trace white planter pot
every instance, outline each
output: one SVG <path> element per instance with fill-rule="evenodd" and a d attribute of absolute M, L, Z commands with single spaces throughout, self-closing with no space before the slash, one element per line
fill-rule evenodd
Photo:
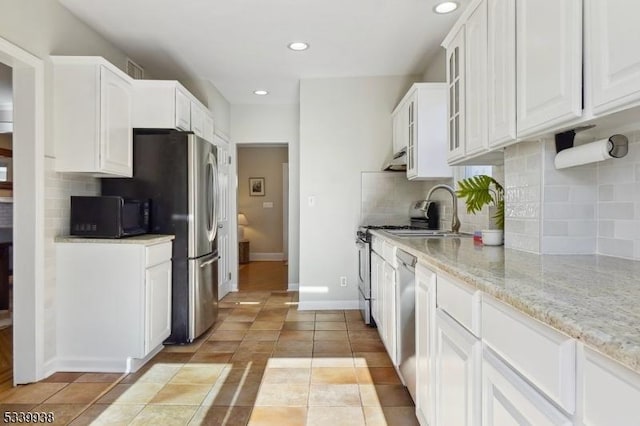
<path fill-rule="evenodd" d="M 484 245 L 494 246 L 498 246 L 502 245 L 504 241 L 503 238 L 504 234 L 503 230 L 482 230 L 482 241 Z"/>

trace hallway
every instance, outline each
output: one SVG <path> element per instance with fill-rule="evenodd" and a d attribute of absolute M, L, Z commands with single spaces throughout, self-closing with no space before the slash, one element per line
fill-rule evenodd
<path fill-rule="evenodd" d="M 248 291 L 286 291 L 288 286 L 288 267 L 286 262 L 280 261 L 252 261 L 248 263 L 239 265 L 239 289 L 241 292 Z"/>
<path fill-rule="evenodd" d="M 191 345 L 167 347 L 140 371 L 131 375 L 78 373 L 58 373 L 39 383 L 15 388 L 0 394 L 0 410 L 5 411 L 54 412 L 56 424 L 86 425 L 90 424 L 209 425 L 417 425 L 412 400 L 396 373 L 375 330 L 363 324 L 359 311 L 297 311 L 297 292 L 232 292 L 221 301 L 219 319 L 212 330 Z"/>

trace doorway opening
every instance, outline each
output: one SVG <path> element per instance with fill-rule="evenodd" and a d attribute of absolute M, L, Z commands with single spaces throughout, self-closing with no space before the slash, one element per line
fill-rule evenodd
<path fill-rule="evenodd" d="M 52 323 L 46 319 L 45 284 L 45 222 L 44 207 L 45 197 L 44 178 L 45 172 L 44 115 L 44 65 L 43 61 L 4 39 L 0 38 L 0 62 L 11 69 L 13 102 L 12 113 L 12 162 L 14 166 L 12 186 L 13 195 L 12 246 L 13 267 L 12 302 L 12 328 L 13 384 L 22 384 L 36 381 L 44 377 L 53 369 L 50 360 L 45 360 L 45 353 L 50 354 L 56 344 L 46 340 L 46 329 Z"/>
<path fill-rule="evenodd" d="M 10 66 L 0 63 L 0 390 L 7 388 L 12 386 L 13 370 L 13 292 L 12 285 L 13 281 L 12 272 L 13 206 L 13 166 L 12 162 L 13 142 L 13 71 Z"/>
<path fill-rule="evenodd" d="M 237 174 L 238 178 L 237 201 L 238 223 L 238 290 L 242 292 L 249 291 L 287 291 L 288 285 L 287 245 L 288 233 L 288 144 L 238 144 L 237 149 Z"/>

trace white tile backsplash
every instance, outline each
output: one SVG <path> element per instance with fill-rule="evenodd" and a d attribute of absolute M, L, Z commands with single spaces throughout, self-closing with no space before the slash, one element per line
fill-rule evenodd
<path fill-rule="evenodd" d="M 46 337 L 45 346 L 45 359 L 55 359 L 56 323 L 55 319 L 56 269 L 56 259 L 54 238 L 59 235 L 65 235 L 69 233 L 70 195 L 100 195 L 100 181 L 96 178 L 79 175 L 57 173 L 54 169 L 55 159 L 46 157 L 45 162 L 45 257 L 44 320 L 45 328 L 44 333 Z"/>
<path fill-rule="evenodd" d="M 443 183 L 452 186 L 455 182 L 463 177 L 462 167 L 454 167 L 454 179 L 419 181 L 409 181 L 404 173 L 398 172 L 363 172 L 361 177 L 362 191 L 360 223 L 380 225 L 389 224 L 409 224 L 408 214 L 410 202 L 425 199 L 432 186 Z M 458 207 L 458 215 L 461 222 L 461 231 L 471 233 L 477 230 L 488 229 L 490 220 L 487 207 L 477 214 L 467 214 L 464 199 L 456 199 Z M 440 229 L 451 229 L 452 205 L 452 198 L 448 192 L 441 190 L 433 193 L 433 199 L 439 203 Z M 494 176 L 500 182 L 503 178 L 502 167 L 494 168 Z"/>
<path fill-rule="evenodd" d="M 540 253 L 541 203 L 541 168 L 543 151 L 539 142 L 522 142 L 505 149 L 504 170 L 505 204 L 505 247 L 536 253 Z"/>
<path fill-rule="evenodd" d="M 511 248 L 547 254 L 571 254 L 596 253 L 620 257 L 640 259 L 640 132 L 626 133 L 630 140 L 629 153 L 626 157 L 559 170 L 555 170 L 554 161 L 556 153 L 553 137 L 534 142 L 523 142 L 507 148 L 505 152 L 506 214 L 505 245 Z M 540 163 L 534 159 L 536 152 L 540 153 Z M 536 193 L 540 193 L 540 198 L 536 200 Z"/>
<path fill-rule="evenodd" d="M 362 190 L 360 223 L 371 225 L 400 224 L 409 224 L 408 214 L 410 202 L 423 198 L 424 188 L 422 182 L 408 181 L 404 172 L 362 172 L 361 177 Z"/>

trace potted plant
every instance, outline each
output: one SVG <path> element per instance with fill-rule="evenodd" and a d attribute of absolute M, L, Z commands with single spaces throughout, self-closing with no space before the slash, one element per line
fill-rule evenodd
<path fill-rule="evenodd" d="M 459 198 L 465 198 L 465 201 L 468 213 L 473 214 L 477 213 L 486 205 L 491 207 L 495 207 L 495 212 L 492 216 L 498 229 L 492 229 L 482 230 L 482 234 L 483 244 L 490 245 L 500 245 L 503 243 L 504 223 L 504 189 L 500 183 L 490 176 L 486 175 L 477 175 L 458 181 L 459 189 L 455 192 Z"/>

